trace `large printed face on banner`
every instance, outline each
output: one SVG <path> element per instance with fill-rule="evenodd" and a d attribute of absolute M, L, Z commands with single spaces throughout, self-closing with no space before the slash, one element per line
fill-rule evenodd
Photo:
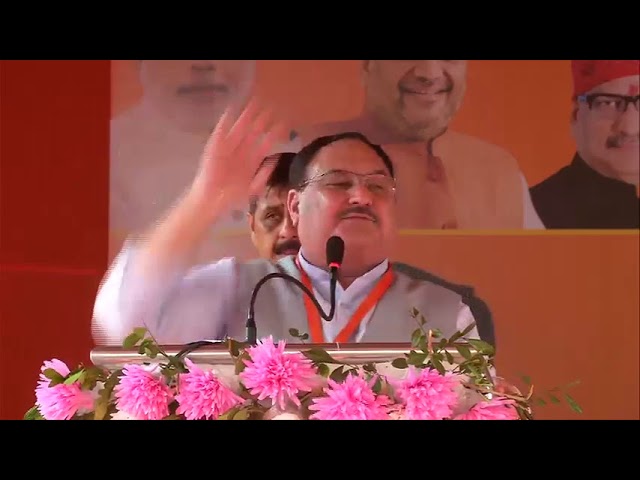
<path fill-rule="evenodd" d="M 463 60 L 366 60 L 363 64 L 363 73 L 365 89 L 365 108 L 376 116 L 385 128 L 395 133 L 397 137 L 410 141 L 428 140 L 441 133 L 449 124 L 461 106 L 466 88 L 467 61 Z"/>
<path fill-rule="evenodd" d="M 239 60 L 144 60 L 139 62 L 141 86 L 143 90 L 144 99 L 156 108 L 158 113 L 187 131 L 207 133 L 211 131 L 227 106 L 234 102 L 242 102 L 248 95 L 253 85 L 255 70 L 255 61 Z"/>
<path fill-rule="evenodd" d="M 572 129 L 578 151 L 587 163 L 595 170 L 605 176 L 635 185 L 639 184 L 640 151 L 639 136 L 639 89 L 640 79 L 639 75 L 630 75 L 603 83 L 592 90 L 582 99 L 576 102 L 572 118 Z"/>

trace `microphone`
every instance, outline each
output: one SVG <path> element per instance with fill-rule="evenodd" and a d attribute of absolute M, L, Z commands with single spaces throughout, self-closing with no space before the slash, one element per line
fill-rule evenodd
<path fill-rule="evenodd" d="M 275 272 L 268 274 L 258 281 L 252 292 L 247 317 L 246 326 L 246 342 L 254 346 L 257 341 L 257 329 L 255 319 L 255 304 L 258 292 L 263 285 L 268 281 L 274 278 L 281 278 L 291 282 L 300 288 L 304 294 L 309 297 L 322 318 L 327 321 L 331 321 L 335 313 L 335 293 L 338 271 L 342 263 L 344 255 L 344 242 L 339 236 L 331 236 L 326 243 L 326 259 L 331 272 L 330 287 L 330 311 L 326 315 L 316 299 L 312 291 L 306 287 L 303 283 L 294 277 L 285 273 L 279 272 Z"/>

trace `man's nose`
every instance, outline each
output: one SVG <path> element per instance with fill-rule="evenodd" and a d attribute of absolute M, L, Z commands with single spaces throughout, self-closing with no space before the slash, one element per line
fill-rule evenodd
<path fill-rule="evenodd" d="M 297 230 L 293 224 L 293 222 L 290 216 L 286 215 L 284 220 L 283 220 L 281 228 L 279 232 L 279 237 L 285 239 L 293 239 L 297 238 Z"/>
<path fill-rule="evenodd" d="M 444 71 L 442 67 L 442 61 L 438 60 L 421 60 L 416 63 L 414 70 L 414 75 L 420 79 L 425 81 L 429 80 L 433 80 L 441 77 L 444 75 Z"/>
<path fill-rule="evenodd" d="M 371 205 L 373 202 L 373 195 L 367 186 L 360 182 L 353 185 L 350 191 L 350 195 L 349 200 L 350 204 L 361 205 Z"/>

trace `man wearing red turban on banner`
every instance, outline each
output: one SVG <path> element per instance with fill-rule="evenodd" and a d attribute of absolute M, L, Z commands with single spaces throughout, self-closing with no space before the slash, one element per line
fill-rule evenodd
<path fill-rule="evenodd" d="M 639 229 L 639 204 L 638 193 L 640 160 L 639 131 L 639 110 L 640 60 L 582 60 L 572 62 L 574 88 L 571 127 L 577 150 L 571 163 L 531 189 L 531 195 L 535 208 L 547 228 Z"/>

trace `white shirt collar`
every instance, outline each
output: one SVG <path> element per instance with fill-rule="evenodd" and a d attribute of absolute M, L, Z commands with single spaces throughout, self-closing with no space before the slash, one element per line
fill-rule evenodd
<path fill-rule="evenodd" d="M 339 296 L 344 292 L 348 292 L 350 297 L 354 298 L 366 295 L 388 269 L 389 262 L 386 258 L 384 261 L 358 278 L 345 290 L 338 284 L 336 287 L 336 295 Z M 329 290 L 330 274 L 329 272 L 310 263 L 306 260 L 301 251 L 297 254 L 301 266 L 310 278 L 312 284 L 324 298 L 329 298 Z"/>

